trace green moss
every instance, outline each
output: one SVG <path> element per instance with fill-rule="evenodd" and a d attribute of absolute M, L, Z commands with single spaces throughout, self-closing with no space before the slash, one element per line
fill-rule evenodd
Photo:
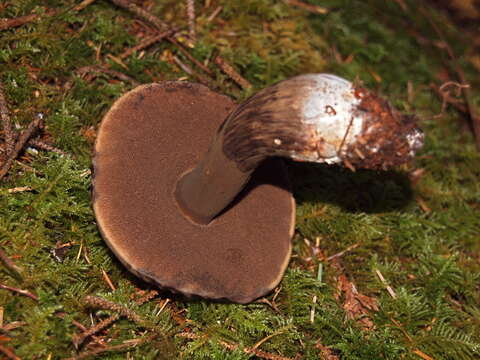
<path fill-rule="evenodd" d="M 146 29 L 130 14 L 105 0 L 98 0 L 79 12 L 73 10 L 78 1 L 53 1 L 24 0 L 7 2 L 0 9 L 0 17 L 10 18 L 35 13 L 44 14 L 29 24 L 3 31 L 0 40 L 1 79 L 14 123 L 23 128 L 38 112 L 45 113 L 46 133 L 55 145 L 73 156 L 27 151 L 21 162 L 15 164 L 0 190 L 0 246 L 22 269 L 22 279 L 0 265 L 0 283 L 34 292 L 39 301 L 0 288 L 0 304 L 4 312 L 3 323 L 23 322 L 5 335 L 12 339 L 4 344 L 22 358 L 62 358 L 78 354 L 71 340 L 78 332 L 74 320 L 90 327 L 113 312 L 89 308 L 80 300 L 87 295 L 96 295 L 125 306 L 149 322 L 145 326 L 122 318 L 99 335 L 108 339 L 108 346 L 121 344 L 132 339 L 152 339 L 133 347 L 102 353 L 95 358 L 184 359 L 255 359 L 244 351 L 264 339 L 258 349 L 294 358 L 315 359 L 321 357 L 321 344 L 343 359 L 419 359 L 418 350 L 435 359 L 472 359 L 480 357 L 480 216 L 480 156 L 460 114 L 449 108 L 439 118 L 441 103 L 429 86 L 439 80 L 448 58 L 431 23 L 439 24 L 472 85 L 472 101 L 478 106 L 480 96 L 468 38 L 446 15 L 430 7 L 420 11 L 416 1 L 344 0 L 309 1 L 330 10 L 325 14 L 312 14 L 281 1 L 265 0 L 216 1 L 206 9 L 203 2 L 197 2 L 197 45 L 188 51 L 213 71 L 212 84 L 239 100 L 271 83 L 300 73 L 330 71 L 385 93 L 399 109 L 417 114 L 426 133 L 426 144 L 413 164 L 385 173 L 366 171 L 350 172 L 341 168 L 289 163 L 297 206 L 297 222 L 292 261 L 277 294 L 267 296 L 273 308 L 264 303 L 241 305 L 211 303 L 173 297 L 163 312 L 158 312 L 169 293 L 138 306 L 136 292 L 150 287 L 130 274 L 107 248 L 97 229 L 90 204 L 92 134 L 114 100 L 133 87 L 107 74 L 83 77 L 75 71 L 85 66 L 108 66 L 142 83 L 184 77 L 194 81 L 171 61 L 172 53 L 201 73 L 174 45 L 163 41 L 124 59 L 121 64 L 112 60 L 145 38 L 135 34 Z M 368 328 L 347 315 L 337 291 L 338 268 L 324 259 L 352 246 L 339 260 L 346 278 L 362 293 L 377 300 L 379 309 L 364 314 L 373 324 Z M 165 1 L 153 7 L 152 12 L 174 25 L 186 26 L 185 2 Z M 212 57 L 218 53 L 254 85 L 254 90 L 242 91 L 214 65 Z M 57 244 L 69 244 L 61 262 L 51 254 Z M 375 271 L 379 270 L 396 294 L 392 297 Z M 415 169 L 423 169 L 423 175 L 413 183 L 408 178 Z M 112 291 L 103 279 L 102 271 L 107 272 L 117 290 Z M 9 194 L 7 188 L 27 186 L 33 190 Z M 215 21 L 207 20 L 218 5 L 224 6 Z M 317 256 L 312 256 L 312 246 L 318 241 Z M 182 338 L 181 333 L 196 334 L 193 339 Z M 228 350 L 225 344 L 239 345 Z M 88 350 L 86 343 L 79 350 Z"/>

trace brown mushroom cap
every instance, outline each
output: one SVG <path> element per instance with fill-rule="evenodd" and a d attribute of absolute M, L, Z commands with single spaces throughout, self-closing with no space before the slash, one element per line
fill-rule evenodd
<path fill-rule="evenodd" d="M 294 224 L 295 208 L 283 163 L 280 159 L 268 159 L 257 169 L 248 185 L 239 195 L 234 203 L 208 225 L 198 225 L 187 219 L 180 211 L 173 194 L 177 180 L 197 164 L 206 152 L 217 129 L 235 105 L 229 98 L 213 92 L 201 85 L 181 82 L 165 82 L 137 87 L 117 100 L 102 121 L 95 146 L 94 170 L 93 207 L 101 233 L 114 253 L 136 275 L 159 286 L 187 295 L 195 295 L 212 299 L 222 299 L 242 303 L 249 302 L 267 293 L 279 283 L 289 261 Z"/>

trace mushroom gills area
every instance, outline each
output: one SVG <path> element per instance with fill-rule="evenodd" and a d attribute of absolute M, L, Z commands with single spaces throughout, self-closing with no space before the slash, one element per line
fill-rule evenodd
<path fill-rule="evenodd" d="M 159 286 L 188 295 L 246 303 L 267 293 L 279 283 L 289 261 L 294 217 L 294 202 L 290 192 L 285 169 L 281 159 L 269 159 L 256 170 L 247 186 L 227 209 L 207 226 L 197 225 L 186 218 L 179 209 L 173 195 L 176 183 L 181 175 L 193 168 L 204 156 L 217 129 L 235 105 L 229 98 L 211 91 L 202 85 L 178 82 L 164 82 L 139 87 L 121 97 L 112 107 L 103 120 L 98 133 L 95 149 L 93 205 L 99 228 L 108 245 L 122 262 L 136 275 Z"/>

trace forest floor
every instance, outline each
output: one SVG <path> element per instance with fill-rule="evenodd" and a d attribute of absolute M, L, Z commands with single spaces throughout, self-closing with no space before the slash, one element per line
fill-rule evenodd
<path fill-rule="evenodd" d="M 480 35 L 474 1 L 457 1 L 458 8 L 438 8 L 423 0 L 309 0 L 204 0 L 195 2 L 195 16 L 188 15 L 188 1 L 166 0 L 136 0 L 128 7 L 125 0 L 4 0 L 0 2 L 0 175 L 0 359 L 269 359 L 273 360 L 300 359 L 480 359 L 480 146 Z M 264 298 L 247 305 L 193 301 L 155 289 L 130 274 L 107 247 L 96 226 L 90 199 L 92 150 L 99 123 L 115 99 L 139 84 L 168 80 L 198 81 L 239 101 L 270 84 L 301 73 L 328 72 L 359 82 L 387 97 L 399 111 L 416 115 L 426 135 L 425 145 L 413 162 L 386 172 L 344 170 L 338 167 L 288 162 L 297 209 L 292 259 L 280 286 Z"/>

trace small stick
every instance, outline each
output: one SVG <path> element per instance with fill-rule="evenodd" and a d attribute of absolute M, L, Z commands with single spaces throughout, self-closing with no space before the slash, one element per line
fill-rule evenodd
<path fill-rule="evenodd" d="M 244 89 L 248 89 L 252 87 L 251 83 L 249 82 L 238 73 L 232 66 L 225 62 L 225 60 L 219 56 L 216 56 L 214 60 L 214 61 L 225 74 L 227 75 L 236 83 L 242 88 Z"/>
<path fill-rule="evenodd" d="M 350 251 L 356 248 L 361 244 L 357 243 L 348 247 L 342 251 L 341 251 L 338 253 L 331 256 L 326 259 L 328 261 L 330 261 L 338 257 L 339 257 L 343 256 L 346 252 Z"/>
<path fill-rule="evenodd" d="M 114 345 L 109 347 L 105 347 L 88 351 L 81 353 L 77 356 L 66 359 L 67 360 L 78 360 L 85 359 L 91 357 L 95 358 L 95 356 L 105 352 L 113 351 L 117 351 L 127 349 L 153 340 L 158 335 L 154 335 L 146 338 L 140 338 L 128 340 L 124 341 L 122 344 Z"/>
<path fill-rule="evenodd" d="M 293 360 L 292 358 L 286 357 L 279 355 L 274 354 L 249 347 L 243 347 L 242 349 L 244 353 L 253 355 L 259 358 L 269 360 Z M 218 340 L 219 344 L 229 350 L 234 351 L 239 348 L 239 344 L 233 344 L 225 342 L 226 341 Z M 195 340 L 200 338 L 201 336 L 187 332 L 183 332 L 176 335 L 182 337 L 189 339 Z"/>
<path fill-rule="evenodd" d="M 84 0 L 74 8 L 74 11 L 80 11 L 87 7 L 89 5 L 96 1 L 97 0 Z"/>
<path fill-rule="evenodd" d="M 317 301 L 317 297 L 318 296 L 314 295 L 312 301 L 312 305 L 310 313 L 310 323 L 314 323 L 315 314 L 315 310 Z"/>
<path fill-rule="evenodd" d="M 38 17 L 38 14 L 31 14 L 29 15 L 22 16 L 15 18 L 0 18 L 0 30 L 5 30 L 7 29 L 21 26 L 34 20 Z"/>
<path fill-rule="evenodd" d="M 155 316 L 159 316 L 165 308 L 166 306 L 170 301 L 170 300 L 168 297 L 163 303 L 158 312 L 157 312 Z"/>
<path fill-rule="evenodd" d="M 6 147 L 6 152 L 7 156 L 12 150 L 14 145 L 14 134 L 7 104 L 5 98 L 3 89 L 3 85 L 0 81 L 0 116 L 3 128 L 4 136 Z"/>
<path fill-rule="evenodd" d="M 198 67 L 208 74 L 211 75 L 214 73 L 208 68 L 196 59 L 185 49 L 183 45 L 179 43 L 176 39 L 172 37 L 168 37 L 168 39 L 172 44 L 176 45 L 181 52 L 191 61 Z"/>
<path fill-rule="evenodd" d="M 444 45 L 451 62 L 453 69 L 457 75 L 458 79 L 461 84 L 468 84 L 466 77 L 463 70 L 459 64 L 454 52 L 450 45 L 447 41 L 441 30 L 437 25 L 428 15 L 422 7 L 420 7 L 420 11 L 424 16 L 430 24 L 433 29 L 436 33 L 439 38 Z M 472 99 L 470 86 L 462 87 L 463 94 L 473 130 L 473 133 L 477 150 L 480 151 L 480 117 L 477 115 L 475 107 L 473 104 Z M 447 66 L 451 64 L 447 64 Z"/>
<path fill-rule="evenodd" d="M 116 312 L 132 321 L 136 323 L 143 324 L 144 320 L 138 315 L 133 311 L 123 306 L 107 300 L 99 297 L 93 296 L 86 296 L 83 301 L 88 305 L 92 307 L 108 310 L 111 310 Z"/>
<path fill-rule="evenodd" d="M 194 71 L 187 65 L 180 60 L 177 56 L 172 57 L 175 63 L 185 72 L 190 75 L 194 77 L 201 83 L 207 86 L 212 88 L 213 87 L 210 81 L 202 75 Z"/>
<path fill-rule="evenodd" d="M 142 297 L 135 301 L 137 303 L 135 304 L 141 305 L 147 302 L 160 294 L 157 292 L 159 291 L 153 290 L 151 291 L 150 291 Z"/>
<path fill-rule="evenodd" d="M 138 86 L 140 83 L 134 79 L 120 72 L 114 70 L 108 69 L 98 66 L 86 66 L 80 68 L 75 71 L 79 76 L 81 76 L 88 73 L 104 73 L 117 78 L 123 81 L 130 82 L 133 86 Z"/>
<path fill-rule="evenodd" d="M 212 22 L 217 15 L 222 11 L 223 7 L 224 6 L 218 6 L 207 19 L 207 22 Z"/>
<path fill-rule="evenodd" d="M 26 186 L 22 186 L 24 187 L 16 187 L 8 189 L 8 193 L 12 194 L 17 193 L 29 191 L 32 191 L 33 189 L 33 188 Z"/>
<path fill-rule="evenodd" d="M 119 319 L 119 315 L 113 315 L 103 320 L 97 324 L 81 333 L 73 336 L 72 341 L 76 349 L 85 341 L 85 339 L 95 334 L 109 326 L 114 322 Z"/>
<path fill-rule="evenodd" d="M 392 287 L 390 287 L 380 271 L 377 268 L 375 271 L 377 275 L 386 288 L 388 292 L 393 299 L 396 299 L 396 294 Z"/>
<path fill-rule="evenodd" d="M 187 14 L 188 18 L 189 34 L 191 41 L 194 42 L 196 41 L 195 22 L 196 22 L 195 9 L 195 1 L 193 0 L 187 0 Z"/>
<path fill-rule="evenodd" d="M 7 174 L 13 163 L 35 131 L 40 127 L 43 121 L 43 117 L 39 116 L 31 122 L 26 129 L 22 132 L 17 141 L 13 149 L 9 154 L 7 159 L 3 165 L 0 170 L 0 180 Z"/>
<path fill-rule="evenodd" d="M 3 289 L 18 293 L 25 296 L 29 297 L 34 300 L 37 301 L 38 301 L 38 296 L 37 296 L 26 290 L 20 289 L 5 285 L 0 283 L 0 288 Z"/>
<path fill-rule="evenodd" d="M 420 350 L 419 349 L 415 349 L 414 351 L 413 349 L 413 354 L 414 353 L 420 357 L 425 360 L 434 360 L 434 359 Z"/>
<path fill-rule="evenodd" d="M 254 302 L 257 303 L 262 303 L 267 305 L 273 310 L 278 313 L 281 313 L 277 306 L 274 302 L 270 302 L 269 300 L 265 298 L 262 298 Z"/>
<path fill-rule="evenodd" d="M 82 331 L 86 331 L 87 329 L 84 325 L 79 322 L 75 320 L 72 320 L 72 324 L 78 328 Z M 64 319 L 66 314 L 67 313 L 62 312 L 54 314 L 61 319 Z"/>
<path fill-rule="evenodd" d="M 48 144 L 38 139 L 31 139 L 28 141 L 28 145 L 36 148 L 39 149 L 51 152 L 57 153 L 66 156 L 70 155 L 68 153 L 50 144 Z"/>
<path fill-rule="evenodd" d="M 102 269 L 102 274 L 104 279 L 108 285 L 111 289 L 113 291 L 117 290 L 116 289 L 108 275 L 105 270 Z"/>
<path fill-rule="evenodd" d="M 21 358 L 15 355 L 13 351 L 7 348 L 0 344 L 0 352 L 4 354 L 8 359 L 15 360 L 21 360 Z"/>
<path fill-rule="evenodd" d="M 128 57 L 134 53 L 144 49 L 152 45 L 157 42 L 162 40 L 169 36 L 173 35 L 174 31 L 173 30 L 169 30 L 150 37 L 146 39 L 139 44 L 132 48 L 128 49 L 118 56 L 118 58 L 122 60 Z"/>
<path fill-rule="evenodd" d="M 147 11 L 141 8 L 135 4 L 130 2 L 126 0 L 111 0 L 111 2 L 120 7 L 129 11 L 130 11 L 139 17 L 153 25 L 162 30 L 169 30 L 169 25 L 164 22 L 157 17 L 151 14 Z"/>
<path fill-rule="evenodd" d="M 328 13 L 328 9 L 323 7 L 318 6 L 309 4 L 307 4 L 298 0 L 283 0 L 288 4 L 294 6 L 299 7 L 310 12 L 317 14 L 326 14 Z"/>
<path fill-rule="evenodd" d="M 3 262 L 6 267 L 12 271 L 21 278 L 22 278 L 21 273 L 22 273 L 22 269 L 13 262 L 6 254 L 2 249 L 0 246 L 0 261 Z"/>
<path fill-rule="evenodd" d="M 119 315 L 115 314 L 103 320 L 99 323 L 93 326 L 89 329 L 83 328 L 83 333 L 74 336 L 72 341 L 77 349 L 85 340 L 87 338 L 106 328 L 114 322 L 119 319 Z M 154 290 L 149 292 L 144 296 L 136 301 L 137 304 L 140 305 L 146 302 L 154 297 L 158 295 L 158 291 Z M 95 298 L 94 303 L 97 304 L 100 300 L 108 309 L 112 309 L 109 304 L 114 304 L 100 298 Z M 128 317 L 130 319 L 132 315 L 126 316 L 126 311 L 131 311 L 127 309 L 123 309 L 121 315 Z M 137 322 L 142 321 L 137 315 L 132 312 Z M 115 304 L 113 305 L 120 306 Z"/>

